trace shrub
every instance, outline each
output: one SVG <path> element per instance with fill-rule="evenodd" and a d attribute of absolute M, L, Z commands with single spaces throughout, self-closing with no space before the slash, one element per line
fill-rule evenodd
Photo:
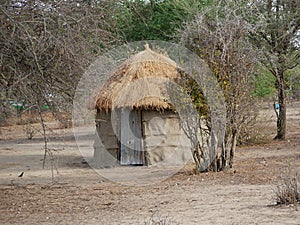
<path fill-rule="evenodd" d="M 297 176 L 293 176 L 295 177 L 285 180 L 286 181 L 282 184 L 277 186 L 277 188 L 275 191 L 276 201 L 277 205 L 291 205 L 291 204 L 295 205 L 298 203 L 300 203 L 300 187 L 299 183 L 298 178 Z"/>
<path fill-rule="evenodd" d="M 151 216 L 144 224 L 147 225 L 169 225 L 174 224 L 171 219 L 167 216 L 163 216 L 157 211 L 155 211 Z"/>

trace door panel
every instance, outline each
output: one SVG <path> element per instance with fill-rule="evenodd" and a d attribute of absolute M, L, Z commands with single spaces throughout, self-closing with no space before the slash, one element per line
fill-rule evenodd
<path fill-rule="evenodd" d="M 121 155 L 120 159 L 121 165 L 143 165 L 142 139 L 141 118 L 141 116 L 140 111 L 135 110 L 129 111 L 131 110 L 127 108 L 122 110 L 121 117 Z"/>

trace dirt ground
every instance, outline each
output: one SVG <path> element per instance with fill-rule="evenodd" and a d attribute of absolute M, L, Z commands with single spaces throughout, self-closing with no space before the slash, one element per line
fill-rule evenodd
<path fill-rule="evenodd" d="M 272 141 L 266 144 L 247 147 L 238 147 L 233 169 L 223 172 L 194 174 L 189 164 L 172 176 L 172 168 L 132 167 L 123 167 L 100 169 L 93 169 L 84 162 L 81 152 L 77 148 L 71 129 L 54 129 L 50 139 L 49 145 L 53 150 L 57 171 L 54 170 L 53 183 L 49 160 L 42 170 L 43 154 L 43 138 L 37 134 L 32 140 L 28 140 L 24 134 L 22 125 L 1 128 L 0 149 L 0 224 L 7 224 L 300 224 L 300 205 L 282 206 L 277 206 L 274 191 L 277 185 L 300 170 L 300 102 L 289 105 L 288 113 L 288 133 L 286 141 Z M 269 129 L 275 130 L 275 125 L 268 123 Z M 267 107 L 264 111 L 272 114 L 272 110 Z M 274 121 L 274 115 L 267 118 Z M 136 176 L 141 183 L 135 183 Z M 23 170 L 23 177 L 18 177 Z M 48 124 L 54 128 L 56 124 Z M 120 176 L 112 178 L 115 174 Z"/>

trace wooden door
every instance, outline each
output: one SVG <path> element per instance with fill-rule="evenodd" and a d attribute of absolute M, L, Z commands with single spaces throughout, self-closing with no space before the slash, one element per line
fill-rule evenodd
<path fill-rule="evenodd" d="M 131 110 L 127 108 L 122 109 L 121 116 L 121 129 L 120 127 L 121 135 L 120 133 L 121 139 L 121 146 L 120 161 L 121 165 L 143 165 L 143 157 L 144 155 L 142 149 L 142 140 L 141 115 L 140 111 L 135 110 Z"/>

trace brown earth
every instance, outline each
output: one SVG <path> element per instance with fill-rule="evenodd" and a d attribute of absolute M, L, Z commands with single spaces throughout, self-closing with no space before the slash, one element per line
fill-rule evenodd
<path fill-rule="evenodd" d="M 0 137 L 0 218 L 1 224 L 300 224 L 300 205 L 276 206 L 275 190 L 277 185 L 281 184 L 286 179 L 295 175 L 296 171 L 300 171 L 300 103 L 289 106 L 288 115 L 288 130 L 287 141 L 272 141 L 266 144 L 238 148 L 233 169 L 225 172 L 193 174 L 190 164 L 172 176 L 167 174 L 172 168 L 125 167 L 101 169 L 92 169 L 85 163 L 72 135 L 72 129 L 53 129 L 49 144 L 53 152 L 57 169 L 53 175 L 53 183 L 51 179 L 52 175 L 49 162 L 47 159 L 46 168 L 42 170 L 43 148 L 43 138 L 37 133 L 32 140 L 27 140 L 23 130 L 23 126 L 2 127 Z M 142 185 L 135 185 L 133 176 L 137 174 Z M 269 129 L 275 130 L 274 123 L 270 123 Z M 264 109 L 267 113 L 262 114 L 268 115 L 273 113 L 268 109 Z M 113 181 L 111 174 L 119 176 Z M 49 126 L 55 128 L 56 124 L 49 124 Z M 24 171 L 22 178 L 17 176 Z M 165 176 L 169 178 L 162 180 Z"/>

